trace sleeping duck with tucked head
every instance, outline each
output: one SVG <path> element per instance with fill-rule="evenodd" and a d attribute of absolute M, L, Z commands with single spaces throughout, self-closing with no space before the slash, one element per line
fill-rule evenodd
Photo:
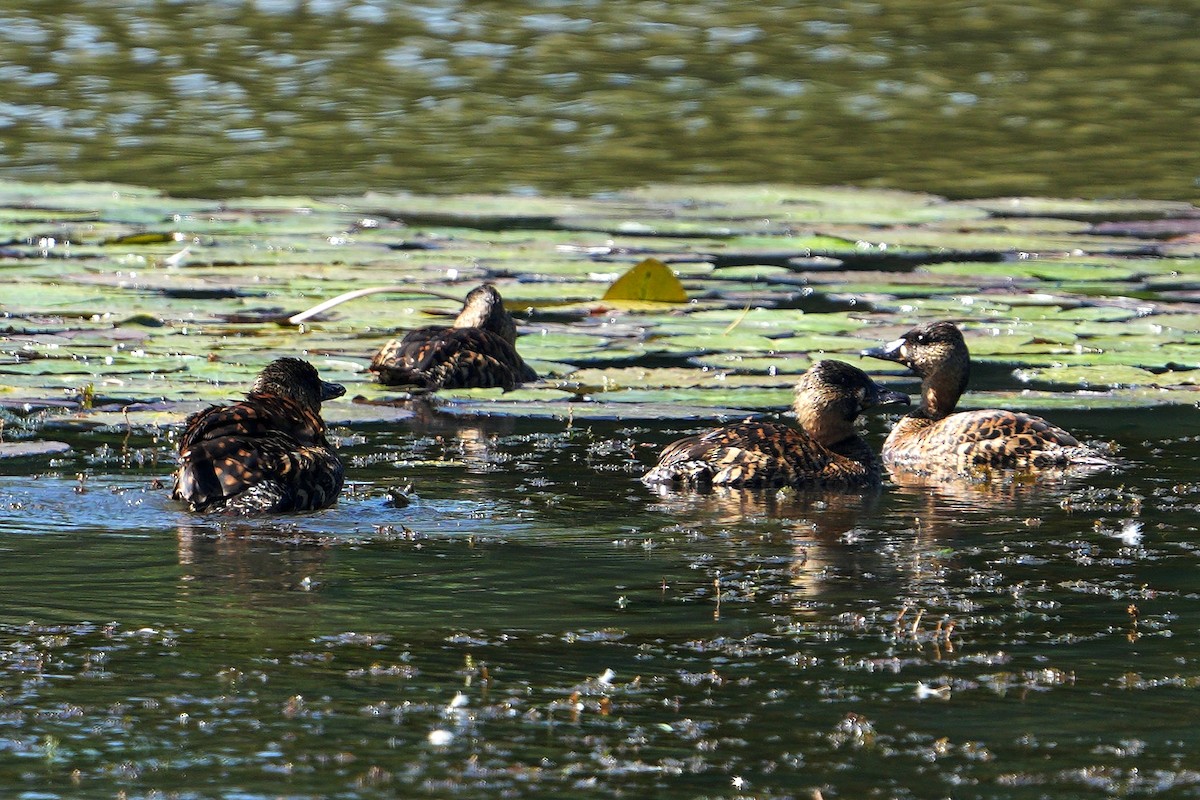
<path fill-rule="evenodd" d="M 919 471 L 946 471 L 978 465 L 998 467 L 1035 468 L 1086 464 L 1094 466 L 1113 463 L 1100 452 L 1081 444 L 1073 435 L 1038 416 L 1020 412 L 992 409 L 955 412 L 956 404 L 968 385 L 970 366 L 969 352 L 961 331 L 951 322 L 938 321 L 915 328 L 884 346 L 863 351 L 863 355 L 903 364 L 922 379 L 920 405 L 896 423 L 883 445 L 882 456 L 886 464 Z"/>
<path fill-rule="evenodd" d="M 658 464 L 641 479 L 648 485 L 678 486 L 703 490 L 712 486 L 754 488 L 816 486 L 855 487 L 879 483 L 879 459 L 855 430 L 855 419 L 865 410 L 875 406 L 910 402 L 906 395 L 880 387 L 859 369 L 843 362 L 824 360 L 813 365 L 797 383 L 793 407 L 801 429 L 772 421 L 750 420 L 723 426 L 675 441 L 662 451 Z"/>
<path fill-rule="evenodd" d="M 482 284 L 467 295 L 462 309 L 451 326 L 428 326 L 408 332 L 403 338 L 390 340 L 374 356 L 369 367 L 378 382 L 387 385 L 408 385 L 430 390 L 460 388 L 481 388 L 500 387 L 508 391 L 525 382 L 537 380 L 537 373 L 526 364 L 516 349 L 517 328 L 512 317 L 504 307 L 500 293 L 492 284 Z"/>

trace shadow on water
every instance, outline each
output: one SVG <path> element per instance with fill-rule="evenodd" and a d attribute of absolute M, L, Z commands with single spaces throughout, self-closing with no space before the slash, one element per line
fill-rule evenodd
<path fill-rule="evenodd" d="M 1195 408 L 1161 409 L 1136 419 L 1091 412 L 1055 416 L 1088 437 L 1117 439 L 1129 464 L 1122 472 L 935 486 L 893 478 L 877 492 L 858 494 L 775 492 L 653 493 L 637 481 L 663 443 L 698 426 L 419 418 L 396 428 L 364 427 L 342 443 L 355 482 L 338 506 L 317 514 L 243 521 L 185 515 L 155 483 L 167 470 L 92 464 L 97 443 L 78 433 L 68 454 L 9 463 L 0 485 L 0 583 L 6 590 L 0 633 L 0 781 L 54 798 L 78 793 L 199 796 L 236 790 L 238 797 L 317 796 L 728 796 L 735 780 L 760 797 L 879 796 L 1032 797 L 1070 797 L 1099 787 L 1109 794 L 1197 796 L 1200 782 L 1186 766 L 1200 755 L 1190 734 L 1200 663 L 1192 654 L 1200 623 L 1193 578 L 1196 566 Z M 411 504 L 394 508 L 387 490 L 410 484 Z M 869 435 L 877 445 L 887 422 L 873 418 Z M 134 436 L 131 448 L 163 447 Z"/>

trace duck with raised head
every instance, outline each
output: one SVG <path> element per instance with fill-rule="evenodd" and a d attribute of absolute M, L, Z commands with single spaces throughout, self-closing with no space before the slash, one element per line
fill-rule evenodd
<path fill-rule="evenodd" d="M 758 488 L 789 486 L 866 486 L 879 481 L 879 463 L 873 451 L 855 430 L 855 419 L 865 410 L 875 406 L 909 402 L 907 395 L 882 388 L 856 367 L 839 361 L 823 360 L 814 364 L 800 379 L 796 387 L 793 408 L 799 422 L 799 429 L 778 422 L 749 420 L 717 428 L 670 443 L 662 452 L 657 465 L 642 478 L 644 483 L 677 485 L 702 489 L 711 486 Z"/>
<path fill-rule="evenodd" d="M 379 383 L 398 386 L 405 385 L 431 390 L 442 388 L 479 388 L 500 387 L 508 391 L 522 383 L 537 380 L 537 373 L 524 362 L 515 347 L 517 332 L 514 320 L 504 307 L 500 294 L 492 284 L 483 284 L 468 293 L 461 311 L 451 327 L 429 326 L 411 331 L 401 339 L 389 340 L 373 358 L 369 368 Z"/>
<path fill-rule="evenodd" d="M 272 361 L 257 377 L 244 400 L 228 405 L 212 406 L 189 417 L 179 443 L 179 466 L 175 474 L 172 497 L 187 504 L 190 510 L 246 516 L 267 513 L 309 511 L 324 508 L 336 502 L 343 483 L 344 466 L 326 437 L 326 428 L 320 413 L 322 402 L 345 394 L 343 385 L 322 381 L 314 367 L 304 360 L 287 357 Z"/>
<path fill-rule="evenodd" d="M 886 463 L 909 469 L 941 472 L 977 465 L 1001 467 L 1044 467 L 1104 461 L 1102 454 L 1083 445 L 1068 432 L 1033 414 L 995 409 L 955 412 L 956 404 L 968 385 L 970 369 L 969 351 L 960 329 L 950 321 L 937 321 L 913 329 L 884 346 L 863 351 L 863 355 L 901 363 L 922 379 L 920 405 L 896 423 L 886 440 L 881 454 Z"/>

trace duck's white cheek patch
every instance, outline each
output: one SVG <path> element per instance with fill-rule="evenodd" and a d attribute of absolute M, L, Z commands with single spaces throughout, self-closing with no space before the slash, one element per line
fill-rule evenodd
<path fill-rule="evenodd" d="M 884 348 L 885 352 L 898 354 L 902 358 L 907 358 L 907 342 L 903 339 L 899 339 L 887 344 Z"/>

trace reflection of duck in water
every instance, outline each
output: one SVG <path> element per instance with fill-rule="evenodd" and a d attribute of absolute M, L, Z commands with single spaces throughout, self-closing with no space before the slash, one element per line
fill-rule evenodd
<path fill-rule="evenodd" d="M 880 497 L 880 484 L 871 486 L 869 491 L 849 493 L 819 486 L 808 486 L 761 489 L 717 485 L 707 492 L 674 491 L 669 485 L 657 484 L 658 498 L 654 508 L 670 513 L 673 517 L 694 519 L 709 524 L 728 525 L 743 522 L 747 519 L 778 520 L 791 525 L 801 522 L 825 540 L 834 540 L 857 525 L 859 519 L 877 504 Z"/>
<path fill-rule="evenodd" d="M 801 430 L 776 422 L 750 420 L 717 428 L 676 441 L 664 449 L 656 466 L 641 479 L 648 484 L 680 484 L 701 489 L 711 486 L 757 487 L 817 485 L 864 486 L 879 481 L 877 460 L 866 442 L 858 436 L 853 423 L 863 410 L 877 405 L 908 402 L 907 396 L 880 387 L 858 368 L 841 362 L 826 360 L 815 363 L 799 380 L 793 405 Z"/>
<path fill-rule="evenodd" d="M 987 513 L 1000 509 L 1012 511 L 1025 507 L 1044 508 L 1047 502 L 1068 495 L 1075 485 L 1107 467 L 1103 465 L 1081 465 L 1068 469 L 1017 470 L 986 466 L 914 468 L 888 463 L 885 473 L 896 488 L 896 494 L 930 501 L 921 514 L 922 518 L 942 513 L 938 508 L 962 514 Z"/>
<path fill-rule="evenodd" d="M 322 381 L 311 364 L 296 358 L 280 358 L 268 365 L 258 376 L 244 400 L 230 405 L 210 407 L 189 417 L 179 443 L 179 462 L 172 497 L 187 503 L 191 511 L 248 514 L 316 510 L 335 503 L 343 482 L 343 465 L 325 436 L 325 425 L 320 415 L 321 402 L 341 396 L 346 391 L 342 385 Z"/>
<path fill-rule="evenodd" d="M 201 521 L 182 523 L 177 530 L 177 555 L 182 575 L 181 600 L 193 595 L 210 601 L 214 589 L 220 589 L 223 598 L 237 603 L 237 598 L 243 598 L 258 611 L 273 604 L 290 608 L 316 601 L 316 596 L 306 594 L 325 585 L 324 575 L 331 551 L 328 540 L 290 524 L 264 524 L 257 520 L 233 524 L 225 520 L 217 527 Z"/>
<path fill-rule="evenodd" d="M 733 574 L 747 568 L 747 558 L 757 564 L 755 585 L 760 589 L 771 584 L 775 603 L 792 604 L 794 612 L 808 616 L 818 613 L 810 601 L 833 585 L 845 589 L 845 580 L 863 576 L 869 581 L 890 571 L 891 554 L 881 551 L 869 521 L 881 498 L 879 484 L 848 493 L 844 486 L 755 489 L 714 486 L 710 492 L 674 491 L 662 484 L 655 486 L 658 498 L 649 509 L 669 514 L 676 524 L 701 535 L 720 532 L 707 538 L 714 560 L 707 569 Z M 754 556 L 748 556 L 743 544 L 754 541 Z"/>
<path fill-rule="evenodd" d="M 516 328 L 514 320 L 504 308 L 499 292 L 491 284 L 483 284 L 469 293 L 460 312 L 451 327 L 429 326 L 411 331 L 401 339 L 389 340 L 373 358 L 369 369 L 380 383 L 388 385 L 410 385 L 432 390 L 443 388 L 477 388 L 500 387 L 508 391 L 521 383 L 537 380 L 537 375 L 515 350 Z"/>
<path fill-rule="evenodd" d="M 922 404 L 895 424 L 882 449 L 883 460 L 890 465 L 925 471 L 942 471 L 977 465 L 1004 467 L 1044 467 L 1104 461 L 1102 454 L 1083 446 L 1073 435 L 1037 416 L 1019 412 L 991 409 L 954 413 L 955 406 L 967 386 L 970 368 L 969 352 L 960 330 L 951 322 L 935 322 L 913 329 L 888 345 L 864 351 L 864 355 L 902 363 L 922 378 Z"/>

